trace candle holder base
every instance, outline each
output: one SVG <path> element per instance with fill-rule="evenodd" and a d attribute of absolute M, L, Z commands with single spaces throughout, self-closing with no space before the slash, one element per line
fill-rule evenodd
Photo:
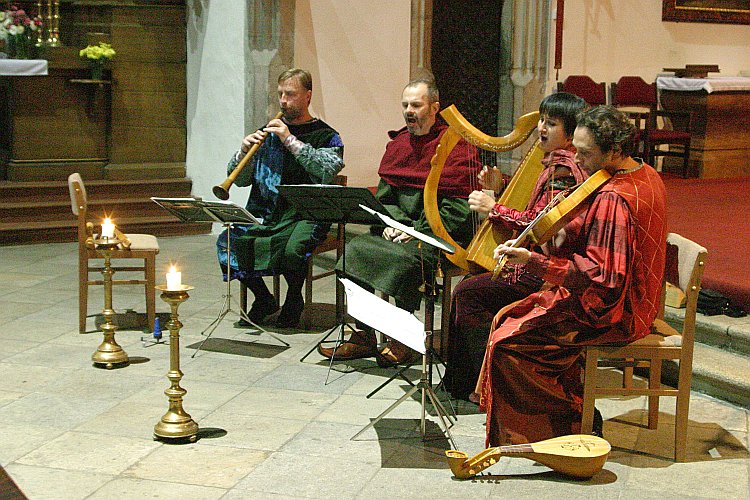
<path fill-rule="evenodd" d="M 112 369 L 116 367 L 122 367 L 129 364 L 129 358 L 126 352 L 116 343 L 114 339 L 106 339 L 104 340 L 92 355 L 92 362 L 96 365 L 105 367 L 107 369 Z"/>
<path fill-rule="evenodd" d="M 194 443 L 197 439 L 198 425 L 190 415 L 183 411 L 181 412 L 169 410 L 155 426 L 153 435 L 155 440 L 187 440 Z"/>

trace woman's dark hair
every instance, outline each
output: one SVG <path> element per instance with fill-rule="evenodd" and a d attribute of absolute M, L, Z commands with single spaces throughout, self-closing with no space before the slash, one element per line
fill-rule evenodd
<path fill-rule="evenodd" d="M 611 106 L 604 106 L 595 107 L 579 115 L 577 126 L 588 128 L 596 144 L 604 154 L 610 151 L 618 152 L 624 156 L 632 156 L 635 151 L 635 142 L 636 130 L 626 114 Z"/>
<path fill-rule="evenodd" d="M 562 120 L 565 132 L 567 136 L 572 136 L 577 124 L 576 119 L 578 114 L 587 108 L 587 104 L 581 97 L 565 92 L 558 92 L 547 96 L 541 101 L 539 108 L 539 114 Z"/>

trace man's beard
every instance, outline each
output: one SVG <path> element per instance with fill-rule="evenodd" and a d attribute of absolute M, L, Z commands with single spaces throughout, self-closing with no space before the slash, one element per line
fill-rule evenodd
<path fill-rule="evenodd" d="M 301 115 L 301 113 L 299 109 L 295 108 L 286 108 L 282 110 L 284 118 L 288 121 L 292 121 L 298 119 Z"/>

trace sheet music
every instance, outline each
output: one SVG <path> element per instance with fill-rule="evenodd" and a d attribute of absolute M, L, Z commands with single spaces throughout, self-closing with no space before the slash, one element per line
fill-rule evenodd
<path fill-rule="evenodd" d="M 403 224 L 362 204 L 358 205 L 364 210 L 378 217 L 388 226 L 399 230 L 417 239 L 433 246 L 450 254 L 455 253 L 455 248 L 450 245 L 446 242 L 420 232 L 409 226 Z"/>
<path fill-rule="evenodd" d="M 347 298 L 347 311 L 351 316 L 422 354 L 426 352 L 425 342 L 426 336 L 423 323 L 412 314 L 381 299 L 346 278 L 339 278 L 344 287 Z"/>
<path fill-rule="evenodd" d="M 210 222 L 244 224 L 262 224 L 261 220 L 256 217 L 244 208 L 237 205 L 230 201 L 212 200 L 203 200 L 199 198 L 169 198 L 151 197 L 150 199 L 183 221 L 188 222 Z"/>

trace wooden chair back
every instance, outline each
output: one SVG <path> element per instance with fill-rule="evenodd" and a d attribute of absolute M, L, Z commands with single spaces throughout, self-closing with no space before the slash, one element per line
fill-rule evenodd
<path fill-rule="evenodd" d="M 663 314 L 654 321 L 651 334 L 644 338 L 624 346 L 592 346 L 585 349 L 584 397 L 581 433 L 592 433 L 595 399 L 599 397 L 618 396 L 648 396 L 648 427 L 655 430 L 658 426 L 659 398 L 663 396 L 676 397 L 674 452 L 675 461 L 684 461 L 686 452 L 688 417 L 694 343 L 697 300 L 708 251 L 695 242 L 671 232 L 667 238 L 667 261 L 665 278 L 686 294 L 686 311 L 681 331 L 676 330 L 664 321 Z M 598 368 L 602 366 L 623 368 L 622 385 L 601 387 L 598 383 Z M 673 360 L 679 362 L 676 389 L 661 385 L 662 367 L 665 360 Z M 632 378 L 634 368 L 643 368 L 648 372 L 647 387 L 635 387 Z"/>
<path fill-rule="evenodd" d="M 88 221 L 88 202 L 86 189 L 80 174 L 74 173 L 69 176 L 68 181 L 72 212 L 77 217 L 78 223 L 79 271 L 79 333 L 85 333 L 88 313 L 88 287 L 105 284 L 103 279 L 91 279 L 90 272 L 101 272 L 104 266 L 97 264 L 102 258 L 96 250 L 94 241 L 95 235 L 93 222 Z M 113 262 L 116 258 L 119 262 L 110 266 L 114 272 L 134 272 L 143 273 L 143 279 L 113 279 L 113 285 L 144 285 L 146 301 L 146 330 L 152 331 L 156 315 L 155 308 L 155 259 L 160 250 L 155 236 L 143 234 L 124 234 L 118 230 L 117 235 L 123 244 L 112 255 Z M 133 266 L 118 264 L 124 259 L 139 259 L 143 263 Z"/>
<path fill-rule="evenodd" d="M 606 87 L 604 82 L 597 83 L 590 77 L 586 75 L 570 75 L 562 82 L 558 82 L 558 91 L 564 91 L 578 96 L 584 99 L 591 106 L 607 104 Z"/>

